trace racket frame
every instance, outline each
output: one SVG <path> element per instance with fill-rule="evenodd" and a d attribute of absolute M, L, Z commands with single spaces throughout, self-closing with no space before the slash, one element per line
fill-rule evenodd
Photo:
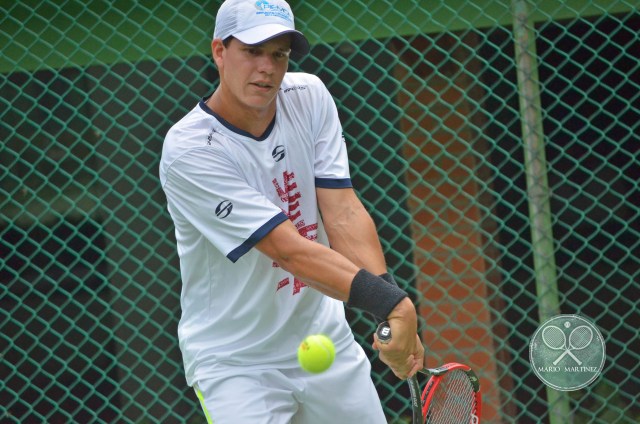
<path fill-rule="evenodd" d="M 459 370 L 465 373 L 471 384 L 474 394 L 475 407 L 472 411 L 472 415 L 470 423 L 475 424 L 480 424 L 481 408 L 482 408 L 481 401 L 480 386 L 478 378 L 471 368 L 467 365 L 454 362 L 451 362 L 436 368 L 430 369 L 423 369 L 421 372 L 430 376 L 421 397 L 423 420 L 421 424 L 425 422 L 428 415 L 428 410 L 438 387 L 446 374 L 450 371 Z"/>
<path fill-rule="evenodd" d="M 430 376 L 421 397 L 420 394 L 420 386 L 417 378 L 417 374 L 406 380 L 410 389 L 413 424 L 424 424 L 426 420 L 429 406 L 438 386 L 447 372 L 455 370 L 462 370 L 467 376 L 472 386 L 474 393 L 475 407 L 469 424 L 479 424 L 481 413 L 481 397 L 479 380 L 473 371 L 469 366 L 459 363 L 451 362 L 436 368 L 423 368 L 418 372 Z M 385 344 L 391 341 L 391 335 L 389 323 L 385 321 L 378 325 L 376 332 L 379 342 Z"/>

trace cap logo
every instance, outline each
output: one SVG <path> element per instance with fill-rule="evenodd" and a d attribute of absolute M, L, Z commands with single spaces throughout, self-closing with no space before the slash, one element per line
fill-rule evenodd
<path fill-rule="evenodd" d="M 292 22 L 291 16 L 287 8 L 271 3 L 265 0 L 256 1 L 255 6 L 258 11 L 255 14 L 260 15 L 267 17 L 277 17 L 283 19 L 287 21 Z"/>

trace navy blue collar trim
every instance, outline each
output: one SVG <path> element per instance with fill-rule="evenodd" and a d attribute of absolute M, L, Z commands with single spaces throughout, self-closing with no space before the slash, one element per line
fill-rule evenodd
<path fill-rule="evenodd" d="M 265 131 L 261 136 L 257 137 L 250 133 L 246 131 L 236 127 L 224 119 L 219 115 L 210 109 L 205 103 L 208 98 L 209 97 L 205 97 L 200 100 L 199 104 L 202 110 L 209 114 L 213 116 L 224 126 L 228 129 L 242 136 L 250 138 L 257 141 L 262 141 L 269 137 L 275 125 L 275 116 L 268 126 Z"/>

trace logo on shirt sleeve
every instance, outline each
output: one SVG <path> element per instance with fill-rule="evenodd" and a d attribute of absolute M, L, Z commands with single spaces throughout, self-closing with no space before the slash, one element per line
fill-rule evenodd
<path fill-rule="evenodd" d="M 233 207 L 233 206 L 232 202 L 228 200 L 225 200 L 218 204 L 215 210 L 215 213 L 218 218 L 223 219 L 227 217 L 231 214 Z"/>

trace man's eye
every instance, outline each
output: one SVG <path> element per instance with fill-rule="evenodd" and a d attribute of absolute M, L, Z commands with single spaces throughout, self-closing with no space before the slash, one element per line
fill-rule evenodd
<path fill-rule="evenodd" d="M 250 55 L 256 55 L 260 54 L 260 51 L 258 49 L 252 48 L 248 48 L 247 51 Z"/>

